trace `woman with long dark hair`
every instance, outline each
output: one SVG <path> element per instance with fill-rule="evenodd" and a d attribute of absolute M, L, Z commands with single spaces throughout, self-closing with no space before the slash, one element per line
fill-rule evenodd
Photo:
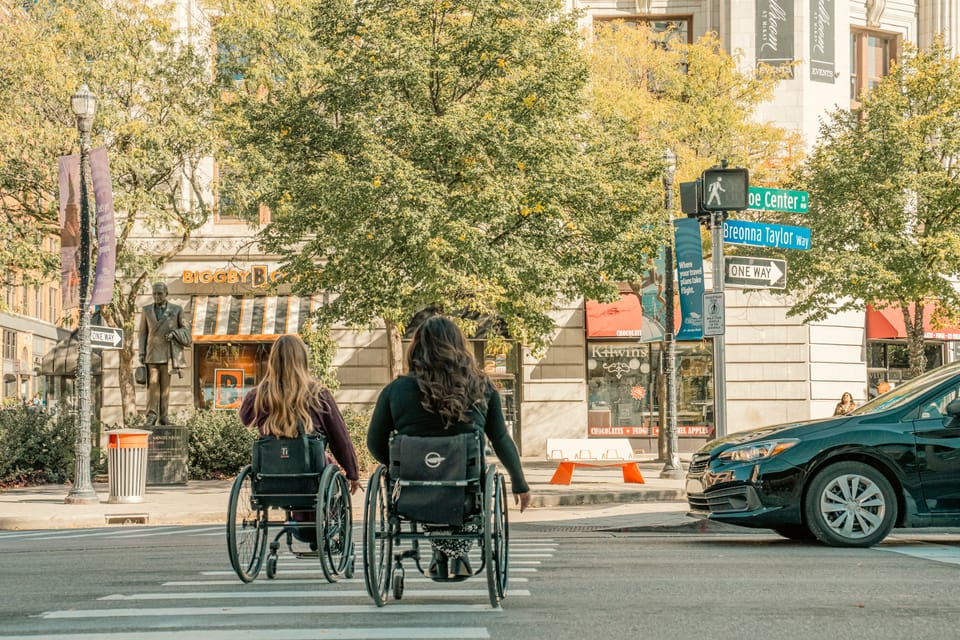
<path fill-rule="evenodd" d="M 330 451 L 343 470 L 353 494 L 360 488 L 357 458 L 342 415 L 330 391 L 312 377 L 309 371 L 307 347 L 301 338 L 295 335 L 283 335 L 275 342 L 268 357 L 266 373 L 261 382 L 245 396 L 238 414 L 244 425 L 257 427 L 261 437 L 299 437 L 301 424 L 307 436 L 325 436 Z"/>
<path fill-rule="evenodd" d="M 407 352 L 408 373 L 394 380 L 383 389 L 376 403 L 367 438 L 368 447 L 375 458 L 386 465 L 389 460 L 389 440 L 392 432 L 414 436 L 442 436 L 483 431 L 510 476 L 515 501 L 523 512 L 529 504 L 530 494 L 521 466 L 517 448 L 507 432 L 499 393 L 477 363 L 462 331 L 448 318 L 438 315 L 429 318 L 419 327 Z M 434 558 L 429 572 L 433 577 L 466 576 L 473 574 L 466 557 L 470 547 L 469 541 L 434 541 Z"/>

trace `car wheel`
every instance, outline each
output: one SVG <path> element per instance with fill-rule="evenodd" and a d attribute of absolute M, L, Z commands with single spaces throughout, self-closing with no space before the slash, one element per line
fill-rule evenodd
<path fill-rule="evenodd" d="M 816 537 L 805 524 L 800 524 L 798 525 L 782 525 L 774 528 L 774 531 L 781 536 L 790 540 L 803 541 L 808 541 L 815 540 Z"/>
<path fill-rule="evenodd" d="M 872 466 L 857 462 L 850 461 L 833 464 L 823 469 L 813 478 L 805 499 L 805 509 L 806 521 L 812 533 L 824 544 L 842 547 L 868 547 L 878 543 L 888 535 L 897 520 L 897 504 L 894 490 L 885 476 Z"/>

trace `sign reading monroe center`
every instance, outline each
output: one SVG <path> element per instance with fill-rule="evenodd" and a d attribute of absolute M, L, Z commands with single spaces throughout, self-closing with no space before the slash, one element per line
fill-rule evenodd
<path fill-rule="evenodd" d="M 767 188 L 749 187 L 749 210 L 766 211 L 776 211 L 798 213 L 808 213 L 808 192 L 791 190 Z"/>

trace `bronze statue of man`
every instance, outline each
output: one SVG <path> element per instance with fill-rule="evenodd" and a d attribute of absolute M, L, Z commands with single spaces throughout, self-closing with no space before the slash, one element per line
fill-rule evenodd
<path fill-rule="evenodd" d="M 158 282 L 153 284 L 154 303 L 146 306 L 142 309 L 139 333 L 139 358 L 141 363 L 147 367 L 148 403 L 146 426 L 168 425 L 169 394 L 171 370 L 176 371 L 178 375 L 182 375 L 181 371 L 185 366 L 183 348 L 192 344 L 192 336 L 183 316 L 183 308 L 167 301 L 168 289 L 166 283 Z"/>

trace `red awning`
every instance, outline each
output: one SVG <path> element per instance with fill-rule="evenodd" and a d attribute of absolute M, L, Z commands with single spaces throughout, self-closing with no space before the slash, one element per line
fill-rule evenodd
<path fill-rule="evenodd" d="M 866 316 L 866 332 L 868 340 L 893 339 L 906 339 L 906 332 L 901 308 L 897 305 L 880 310 L 876 310 L 868 304 Z M 952 326 L 933 326 L 931 319 L 937 307 L 936 302 L 924 306 L 923 318 L 924 334 L 924 339 L 953 341 L 960 340 L 960 328 Z M 911 316 L 914 312 L 914 304 L 909 307 Z"/>
<path fill-rule="evenodd" d="M 643 331 L 644 321 L 641 303 L 637 296 L 631 292 L 623 292 L 620 300 L 612 303 L 602 303 L 591 300 L 586 301 L 586 334 L 588 338 L 639 338 L 643 337 Z M 674 304 L 674 327 L 679 329 L 681 321 L 679 303 Z M 649 318 L 647 324 L 649 330 L 650 324 Z"/>

